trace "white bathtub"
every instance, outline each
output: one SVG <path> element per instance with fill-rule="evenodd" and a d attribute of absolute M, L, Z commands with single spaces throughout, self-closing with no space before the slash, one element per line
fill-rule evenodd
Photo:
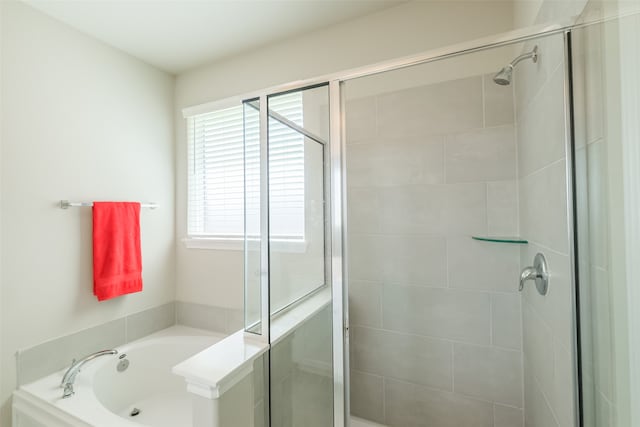
<path fill-rule="evenodd" d="M 75 395 L 63 400 L 60 384 L 64 370 L 23 386 L 14 393 L 14 427 L 50 427 L 65 426 L 128 427 L 141 426 L 164 427 L 190 426 L 192 413 L 190 396 L 184 379 L 171 373 L 173 366 L 221 340 L 225 336 L 185 327 L 175 326 L 118 348 L 119 354 L 115 356 L 104 356 L 84 366 L 75 382 Z M 121 354 L 125 354 L 131 365 L 123 372 L 118 372 L 116 368 Z M 131 412 L 136 407 L 139 411 L 139 415 L 131 416 Z"/>

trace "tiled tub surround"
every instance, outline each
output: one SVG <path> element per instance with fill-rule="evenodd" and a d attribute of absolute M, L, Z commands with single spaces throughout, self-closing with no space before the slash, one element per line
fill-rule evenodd
<path fill-rule="evenodd" d="M 517 164 L 512 87 L 496 86 L 488 74 L 347 101 L 347 171 L 349 287 L 351 334 L 351 412 L 356 416 L 390 426 L 456 426 L 519 427 L 523 425 L 522 350 L 520 297 L 517 291 L 520 262 L 519 246 L 473 241 L 470 235 L 518 235 Z"/>
<path fill-rule="evenodd" d="M 16 356 L 18 377 L 18 385 L 25 384 L 67 367 L 72 360 L 103 349 L 116 347 L 139 339 L 153 333 L 177 324 L 225 334 L 229 334 L 242 329 L 242 311 L 177 301 L 162 305 L 65 336 L 56 338 L 35 346 L 19 351 Z"/>
<path fill-rule="evenodd" d="M 243 309 L 234 309 L 209 305 L 180 301 L 176 301 L 176 324 L 207 330 L 229 334 L 235 333 L 237 331 L 244 328 Z"/>
<path fill-rule="evenodd" d="M 521 248 L 521 269 L 529 266 L 537 252 L 543 252 L 548 262 L 551 274 L 549 292 L 544 296 L 539 295 L 534 286 L 526 285 L 522 295 L 525 411 L 525 423 L 527 427 L 574 427 L 574 366 L 573 361 L 572 276 L 568 233 L 566 163 L 567 159 L 565 134 L 564 87 L 565 66 L 563 36 L 556 35 L 536 40 L 524 47 L 525 51 L 537 44 L 542 54 L 536 66 L 518 67 L 515 72 L 517 137 L 518 145 L 519 225 L 523 236 L 528 238 L 529 244 Z"/>

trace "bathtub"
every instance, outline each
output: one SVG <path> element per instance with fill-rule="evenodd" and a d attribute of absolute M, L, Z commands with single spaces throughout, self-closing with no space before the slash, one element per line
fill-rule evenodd
<path fill-rule="evenodd" d="M 138 426 L 171 427 L 192 425 L 192 410 L 190 397 L 184 378 L 172 374 L 171 369 L 177 364 L 221 340 L 225 335 L 179 326 L 174 326 L 118 348 L 119 355 L 100 357 L 84 367 L 75 380 L 75 395 L 63 400 L 60 384 L 64 370 L 55 373 L 29 384 L 21 386 L 14 394 L 14 427 L 56 427 L 61 426 L 131 427 Z M 129 367 L 121 373 L 116 369 L 120 358 L 124 353 L 129 361 Z"/>
<path fill-rule="evenodd" d="M 174 326 L 118 348 L 118 355 L 101 357 L 84 366 L 76 379 L 74 386 L 75 395 L 63 400 L 60 385 L 65 369 L 20 387 L 14 394 L 13 405 L 13 427 L 186 427 L 192 425 L 192 395 L 187 390 L 185 379 L 171 372 L 176 365 L 223 339 L 226 335 L 180 326 Z M 351 417 L 351 427 L 385 427 L 369 421 Z M 129 362 L 127 369 L 120 373 L 116 367 L 124 354 Z"/>

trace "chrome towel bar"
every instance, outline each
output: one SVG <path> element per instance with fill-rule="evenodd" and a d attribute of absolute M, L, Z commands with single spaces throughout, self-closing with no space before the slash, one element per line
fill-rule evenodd
<path fill-rule="evenodd" d="M 91 207 L 93 206 L 93 202 L 71 202 L 67 200 L 61 200 L 60 203 L 60 208 L 63 209 L 67 209 L 71 207 Z M 159 206 L 158 205 L 157 203 L 141 203 L 141 208 L 146 208 L 155 209 Z"/>

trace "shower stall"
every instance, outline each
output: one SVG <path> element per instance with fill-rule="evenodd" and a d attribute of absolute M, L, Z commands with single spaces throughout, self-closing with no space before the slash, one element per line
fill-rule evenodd
<path fill-rule="evenodd" d="M 566 96 L 565 40 L 560 33 L 345 82 L 346 116 L 347 255 L 350 338 L 350 414 L 386 426 L 522 426 L 527 402 L 537 415 L 548 417 L 542 425 L 572 426 L 576 418 L 574 390 L 574 347 L 571 206 L 567 195 L 571 164 Z M 519 293 L 520 272 L 533 264 L 538 252 L 543 255 L 553 275 L 546 294 L 541 295 L 533 282 L 525 281 Z"/>
<path fill-rule="evenodd" d="M 610 257 L 606 242 L 611 225 L 602 197 L 611 170 L 604 168 L 602 127 L 601 99 L 593 98 L 593 87 L 603 84 L 604 55 L 592 51 L 601 23 L 575 28 L 553 28 L 455 48 L 267 91 L 244 101 L 246 178 L 245 300 L 245 335 L 270 343 L 270 351 L 254 364 L 254 425 L 289 426 L 516 427 L 631 426 L 618 422 L 634 387 L 622 383 L 627 365 L 607 352 L 614 332 L 613 291 L 603 296 Z"/>

